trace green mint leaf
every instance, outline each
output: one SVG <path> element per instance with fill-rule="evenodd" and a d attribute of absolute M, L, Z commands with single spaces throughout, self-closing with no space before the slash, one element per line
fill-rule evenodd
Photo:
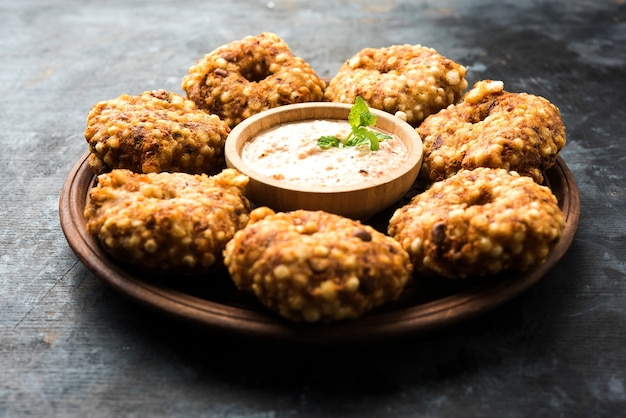
<path fill-rule="evenodd" d="M 366 103 L 362 97 L 357 96 L 354 105 L 351 107 L 348 119 L 351 128 L 351 132 L 343 142 L 334 136 L 323 136 L 318 139 L 318 146 L 323 149 L 327 149 L 333 147 L 352 147 L 364 144 L 368 144 L 371 151 L 377 151 L 379 148 L 379 142 L 393 138 L 391 136 L 374 130 L 367 129 L 368 126 L 374 126 L 376 123 L 376 115 L 370 112 Z"/>
<path fill-rule="evenodd" d="M 375 125 L 376 121 L 376 116 L 370 112 L 368 107 L 365 101 L 362 97 L 358 96 L 357 97 L 354 104 L 351 108 L 348 119 L 351 126 L 353 130 L 359 127 L 367 126 L 371 126 Z"/>
<path fill-rule="evenodd" d="M 352 131 L 344 141 L 344 143 L 343 143 L 345 147 L 352 147 L 358 145 L 362 140 L 358 133 L 358 128 L 357 128 L 352 130 Z"/>
<path fill-rule="evenodd" d="M 371 143 L 370 148 L 373 151 L 377 151 L 379 148 L 379 143 L 386 140 L 392 139 L 392 136 L 376 131 L 369 131 L 370 135 L 371 133 L 375 139 L 371 139 L 370 142 Z"/>
<path fill-rule="evenodd" d="M 318 146 L 323 149 L 328 149 L 332 147 L 339 147 L 340 143 L 339 139 L 333 136 L 330 136 L 326 135 L 328 136 L 323 136 L 318 139 Z"/>
<path fill-rule="evenodd" d="M 366 128 L 367 127 L 359 127 L 354 130 L 349 138 L 344 142 L 344 146 L 348 147 L 352 147 L 367 144 L 369 145 L 370 150 L 375 151 L 379 149 L 379 142 L 389 138 L 389 136 Z"/>
<path fill-rule="evenodd" d="M 392 136 L 381 132 L 375 131 L 371 131 L 374 132 L 377 137 L 379 141 L 383 141 L 392 139 Z"/>
<path fill-rule="evenodd" d="M 368 129 L 364 127 L 360 127 L 357 135 L 361 138 L 361 143 L 369 143 L 369 147 L 371 151 L 375 151 L 379 149 L 379 145 L 380 139 L 376 132 Z"/>

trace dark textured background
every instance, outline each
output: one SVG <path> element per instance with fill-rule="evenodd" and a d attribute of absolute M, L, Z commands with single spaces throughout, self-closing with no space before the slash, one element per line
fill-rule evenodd
<path fill-rule="evenodd" d="M 626 408 L 626 196 L 624 135 L 626 115 L 626 4 L 623 0 L 519 1 L 348 1 L 344 2 L 272 1 L 135 1 L 3 0 L 0 6 L 0 188 L 2 215 L 0 219 L 0 417 L 33 416 L 158 416 L 299 417 L 303 416 L 554 417 L 622 417 Z M 332 77 L 344 60 L 364 47 L 380 47 L 400 43 L 424 44 L 469 67 L 469 84 L 484 78 L 504 80 L 506 90 L 540 94 L 561 108 L 569 141 L 562 154 L 579 185 L 582 205 L 579 231 L 568 253 L 551 274 L 525 294 L 493 312 L 431 337 L 373 346 L 287 347 L 229 341 L 200 329 L 183 327 L 131 302 L 92 275 L 75 257 L 60 230 L 57 206 L 62 184 L 72 166 L 87 149 L 82 135 L 88 109 L 98 101 L 161 87 L 181 93 L 180 81 L 194 61 L 221 44 L 266 30 L 276 32 L 323 77 Z"/>

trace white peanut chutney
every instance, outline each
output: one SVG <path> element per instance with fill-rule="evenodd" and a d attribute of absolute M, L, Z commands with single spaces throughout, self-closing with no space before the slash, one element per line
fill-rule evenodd
<path fill-rule="evenodd" d="M 275 179 L 298 185 L 324 187 L 354 184 L 381 177 L 395 168 L 408 158 L 408 152 L 402 141 L 394 134 L 391 139 L 381 141 L 378 151 L 371 151 L 368 144 L 351 147 L 332 147 L 324 150 L 318 146 L 317 142 L 320 137 L 326 135 L 334 136 L 342 140 L 350 134 L 351 128 L 347 121 L 333 120 L 313 120 L 285 124 L 262 132 L 244 144 L 242 151 L 242 159 L 251 168 L 260 173 Z"/>

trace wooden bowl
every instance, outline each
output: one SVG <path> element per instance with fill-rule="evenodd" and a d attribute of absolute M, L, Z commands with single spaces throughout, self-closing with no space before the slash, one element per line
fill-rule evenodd
<path fill-rule="evenodd" d="M 351 105 L 335 103 L 313 102 L 283 106 L 265 111 L 248 118 L 234 128 L 226 139 L 225 154 L 228 167 L 235 168 L 250 178 L 247 193 L 250 200 L 257 205 L 269 207 L 276 211 L 288 211 L 300 209 L 315 210 L 322 210 L 355 219 L 366 219 L 382 211 L 399 200 L 412 186 L 420 170 L 423 156 L 422 141 L 414 128 L 394 115 L 374 109 L 369 110 L 377 116 L 376 127 L 384 132 L 398 136 L 407 148 L 409 154 L 406 160 L 382 177 L 350 185 L 334 186 L 305 186 L 285 182 L 260 173 L 251 168 L 243 161 L 241 154 L 244 144 L 262 132 L 286 123 L 322 119 L 347 121 Z"/>

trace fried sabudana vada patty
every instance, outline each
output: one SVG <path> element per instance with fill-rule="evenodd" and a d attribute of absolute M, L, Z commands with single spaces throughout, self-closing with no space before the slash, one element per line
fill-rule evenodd
<path fill-rule="evenodd" d="M 417 195 L 406 205 L 396 210 L 390 220 L 388 230 L 389 235 L 397 240 L 410 255 L 416 272 L 431 273 L 451 279 L 482 276 L 507 271 L 523 271 L 542 263 L 559 240 L 565 226 L 563 214 L 558 205 L 557 200 L 549 188 L 538 184 L 528 177 L 502 169 L 482 168 L 471 170 L 462 170 L 447 179 L 433 183 L 429 189 Z"/>
<path fill-rule="evenodd" d="M 90 190 L 88 202 L 84 212 L 88 232 L 96 237 L 109 254 L 119 261 L 142 267 L 193 274 L 206 272 L 222 262 L 222 252 L 226 244 L 249 220 L 249 203 L 243 194 L 249 178 L 233 169 L 226 169 L 214 176 L 179 173 L 160 173 L 138 174 L 125 169 L 116 169 L 98 176 L 96 185 Z"/>
<path fill-rule="evenodd" d="M 118 168 L 127 169 L 139 173 L 182 172 L 193 174 L 215 174 L 225 167 L 224 145 L 230 129 L 219 117 L 198 109 L 194 102 L 179 95 L 162 90 L 146 91 L 138 96 L 124 94 L 112 100 L 101 101 L 92 107 L 88 115 L 86 129 L 84 135 L 91 153 L 88 160 L 89 166 L 97 175 Z"/>
<path fill-rule="evenodd" d="M 396 115 L 415 127 L 426 117 L 458 101 L 469 84 L 465 79 L 467 68 L 441 55 L 434 49 L 419 45 L 404 44 L 380 48 L 364 48 L 344 63 L 325 89 L 325 100 L 351 104 L 355 102 L 357 96 L 361 96 L 369 106 Z"/>
<path fill-rule="evenodd" d="M 265 32 L 255 36 L 251 36 L 220 46 L 200 59 L 190 68 L 181 85 L 188 98 L 192 100 L 202 109 L 218 115 L 232 128 L 242 121 L 259 112 L 284 105 L 322 100 L 325 84 L 306 61 L 293 54 L 286 42 L 274 33 Z"/>
<path fill-rule="evenodd" d="M 501 168 L 531 177 L 541 185 L 544 171 L 553 166 L 560 151 L 566 144 L 565 128 L 559 109 L 545 98 L 525 93 L 509 93 L 504 90 L 504 84 L 500 81 L 484 80 L 476 83 L 471 90 L 466 93 L 461 103 L 453 105 L 427 118 L 416 130 L 423 140 L 424 156 L 420 177 L 429 181 L 441 180 L 463 169 L 472 169 L 478 167 Z"/>
<path fill-rule="evenodd" d="M 371 227 L 354 220 L 321 211 L 296 210 L 292 212 L 276 213 L 265 206 L 252 211 L 250 223 L 243 229 L 237 232 L 224 251 L 224 261 L 236 286 L 245 291 L 253 292 L 263 305 L 290 320 L 298 322 L 328 322 L 359 317 L 376 306 L 397 298 L 412 274 L 412 268 L 407 254 L 396 241 Z"/>

